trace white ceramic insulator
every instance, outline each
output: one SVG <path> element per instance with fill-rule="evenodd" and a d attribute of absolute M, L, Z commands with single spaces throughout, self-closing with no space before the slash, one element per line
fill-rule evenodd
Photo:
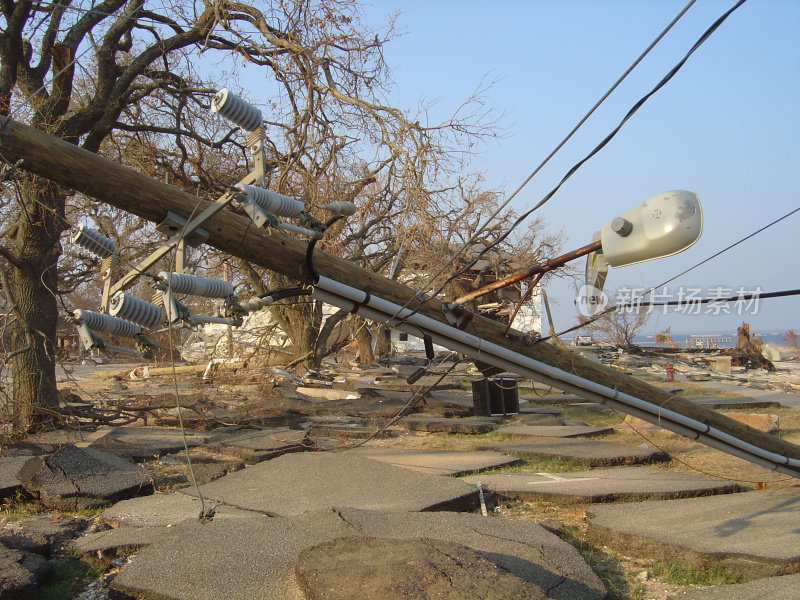
<path fill-rule="evenodd" d="M 262 124 L 262 114 L 260 110 L 232 93 L 226 88 L 218 91 L 211 100 L 211 109 L 213 113 L 218 113 L 230 121 L 248 132 L 256 130 Z"/>
<path fill-rule="evenodd" d="M 78 230 L 71 239 L 71 242 L 83 248 L 99 258 L 104 259 L 113 255 L 116 250 L 114 242 L 109 238 L 90 228 L 84 225 L 79 225 Z"/>
<path fill-rule="evenodd" d="M 231 283 L 223 280 L 179 273 L 171 273 L 163 271 L 158 275 L 169 286 L 173 293 L 180 294 L 194 295 L 213 298 L 224 298 L 233 295 L 233 287 Z"/>
<path fill-rule="evenodd" d="M 102 313 L 79 309 L 74 312 L 74 316 L 84 322 L 91 330 L 103 332 L 123 337 L 134 337 L 142 332 L 142 328 L 137 324 Z"/>
<path fill-rule="evenodd" d="M 298 216 L 304 211 L 305 207 L 303 203 L 287 196 L 262 188 L 245 184 L 236 184 L 236 187 L 243 191 L 247 199 L 253 201 L 266 212 L 279 216 L 294 218 Z"/>
<path fill-rule="evenodd" d="M 112 298 L 110 304 L 109 309 L 110 315 L 138 324 L 147 329 L 153 329 L 164 320 L 162 308 L 135 296 L 122 292 L 117 292 Z"/>

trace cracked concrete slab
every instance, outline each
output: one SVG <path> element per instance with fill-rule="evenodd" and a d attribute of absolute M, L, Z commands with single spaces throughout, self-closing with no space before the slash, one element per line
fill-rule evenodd
<path fill-rule="evenodd" d="M 613 428 L 609 427 L 597 427 L 570 425 L 541 425 L 519 424 L 512 424 L 498 429 L 497 432 L 520 436 L 543 437 L 560 437 L 564 438 L 591 437 L 613 433 Z"/>
<path fill-rule="evenodd" d="M 240 518 L 203 524 L 196 521 L 185 521 L 170 529 L 170 533 L 145 548 L 114 579 L 112 587 L 138 597 L 165 600 L 208 600 L 222 598 L 233 600 L 288 600 L 302 597 L 295 578 L 294 566 L 300 553 L 309 548 L 341 538 L 390 538 L 407 540 L 424 537 L 464 545 L 513 574 L 547 591 L 547 597 L 556 600 L 586 599 L 597 600 L 605 597 L 607 590 L 574 548 L 535 523 L 459 513 L 390 513 L 344 508 L 329 508 L 288 517 L 264 518 Z M 354 588 L 353 598 L 361 597 Z"/>
<path fill-rule="evenodd" d="M 611 502 L 621 500 L 651 500 L 680 498 L 738 492 L 739 486 L 728 480 L 644 467 L 617 467 L 608 469 L 595 469 L 587 471 L 554 474 L 544 473 L 485 474 L 466 477 L 464 481 L 475 484 L 481 483 L 484 488 L 500 496 L 523 499 L 550 497 L 569 501 L 592 502 Z"/>
<path fill-rule="evenodd" d="M 101 515 L 102 521 L 116 526 L 137 527 L 168 527 L 179 523 L 187 519 L 197 518 L 201 511 L 201 501 L 196 497 L 176 492 L 168 494 L 159 494 L 120 501 L 104 511 Z M 206 499 L 203 509 L 215 508 L 217 519 L 223 519 L 251 514 L 251 512 L 224 505 L 216 505 L 213 501 Z"/>
<path fill-rule="evenodd" d="M 36 554 L 8 548 L 0 542 L 0 598 L 6 599 L 29 600 L 34 600 L 37 596 L 39 582 L 50 572 L 50 566 L 44 558 Z"/>
<path fill-rule="evenodd" d="M 800 595 L 800 574 L 770 577 L 760 579 L 742 584 L 723 585 L 705 589 L 699 589 L 683 593 L 678 596 L 669 596 L 667 600 L 796 600 Z"/>
<path fill-rule="evenodd" d="M 262 430 L 250 430 L 239 432 L 221 439 L 215 445 L 224 452 L 243 459 L 264 460 L 276 457 L 289 452 L 300 452 L 311 448 L 312 444 L 307 438 L 306 431 L 284 428 L 270 428 Z"/>
<path fill-rule="evenodd" d="M 534 395 L 528 394 L 519 396 L 521 401 L 526 401 L 534 406 L 543 405 L 558 405 L 585 402 L 584 398 L 575 395 L 561 394 Z M 524 388 L 520 388 L 520 392 L 524 390 Z"/>
<path fill-rule="evenodd" d="M 340 538 L 302 551 L 294 567 L 296 580 L 307 600 L 351 600 L 355 598 L 389 600 L 504 600 L 511 598 L 525 598 L 531 600 L 545 600 L 545 593 L 541 588 L 505 570 L 465 545 L 427 538 L 400 539 L 392 538 Z"/>
<path fill-rule="evenodd" d="M 67 444 L 51 455 L 44 457 L 36 457 L 26 462 L 19 474 L 20 481 L 26 490 L 37 495 L 46 507 L 58 510 L 76 510 L 96 507 L 135 495 L 152 493 L 152 483 L 141 467 L 114 455 L 88 448 L 79 448 Z"/>
<path fill-rule="evenodd" d="M 456 418 L 434 417 L 422 415 L 414 415 L 402 418 L 396 425 L 412 431 L 421 431 L 468 434 L 479 434 L 488 433 L 497 429 L 499 419 L 490 417 L 472 417 Z"/>
<path fill-rule="evenodd" d="M 542 438 L 528 440 L 486 444 L 480 446 L 478 450 L 495 450 L 508 453 L 570 460 L 592 467 L 641 464 L 665 461 L 669 458 L 667 454 L 661 451 L 648 448 L 629 446 L 619 443 L 589 440 L 581 440 L 565 438 Z"/>
<path fill-rule="evenodd" d="M 121 527 L 90 533 L 73 541 L 72 546 L 77 552 L 85 554 L 132 552 L 154 543 L 169 533 L 166 528 L 146 527 Z"/>
<path fill-rule="evenodd" d="M 361 447 L 345 451 L 345 453 L 387 463 L 395 466 L 433 475 L 441 475 L 458 476 L 518 464 L 521 460 L 498 452 L 486 451 L 468 451 L 386 448 Z"/>
<path fill-rule="evenodd" d="M 104 435 L 90 444 L 90 448 L 121 456 L 137 462 L 165 455 L 184 451 L 184 439 L 179 429 L 173 429 L 153 427 L 130 427 L 120 426 L 112 429 Z M 199 446 L 207 442 L 210 436 L 201 432 L 186 430 L 186 444 L 190 447 Z"/>
<path fill-rule="evenodd" d="M 589 510 L 588 534 L 607 546 L 618 549 L 628 554 L 660 560 L 696 569 L 713 566 L 745 580 L 800 572 L 800 529 L 797 525 L 800 515 L 800 485 L 784 488 L 706 497 L 619 505 L 594 505 Z"/>
<path fill-rule="evenodd" d="M 551 414 L 533 413 L 534 414 L 526 413 L 518 416 L 514 424 L 520 425 L 541 426 L 551 426 L 578 425 L 578 424 L 583 425 L 583 423 L 567 422 L 572 420 Z"/>
<path fill-rule="evenodd" d="M 686 399 L 707 408 L 720 409 L 744 409 L 767 408 L 779 408 L 783 405 L 778 401 L 753 398 L 715 397 L 687 397 Z"/>
<path fill-rule="evenodd" d="M 335 505 L 375 510 L 413 511 L 436 510 L 470 510 L 478 505 L 477 493 L 473 487 L 456 479 L 423 474 L 353 455 L 330 452 L 288 454 L 244 469 L 199 487 L 203 495 L 219 503 L 273 515 L 291 515 Z M 185 488 L 181 493 L 194 494 L 193 488 Z"/>
<path fill-rule="evenodd" d="M 536 406 L 525 405 L 521 403 L 519 411 L 519 416 L 528 415 L 548 415 L 557 416 L 563 414 L 560 410 L 553 408 L 548 407 Z"/>
<path fill-rule="evenodd" d="M 112 581 L 111 587 L 140 598 L 166 600 L 294 600 L 302 597 L 294 581 L 293 566 L 300 551 L 317 544 L 357 533 L 354 529 L 331 511 L 304 516 L 298 520 L 286 517 L 270 518 L 257 515 L 229 521 L 215 520 L 204 524 L 195 519 L 185 521 L 171 528 L 169 533 L 143 549 Z"/>
<path fill-rule="evenodd" d="M 23 467 L 34 456 L 4 456 L 0 458 L 0 497 L 5 497 L 10 495 L 21 486 L 18 476 Z"/>

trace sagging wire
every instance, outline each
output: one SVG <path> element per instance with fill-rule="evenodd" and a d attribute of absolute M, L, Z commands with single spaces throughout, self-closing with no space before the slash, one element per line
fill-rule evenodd
<path fill-rule="evenodd" d="M 193 467 L 183 419 L 175 360 L 174 351 L 173 328 L 167 328 L 171 372 L 180 431 L 187 463 L 187 468 L 193 485 L 200 502 L 200 512 L 198 516 L 198 521 L 204 524 L 209 522 L 214 518 L 217 506 L 216 504 L 207 510 L 205 506 L 205 500 L 199 487 Z M 198 197 L 193 210 L 185 221 L 180 234 L 180 239 L 184 239 L 187 234 L 187 229 L 204 199 L 213 188 L 213 185 L 202 197 Z M 176 248 L 172 255 L 172 261 L 169 272 L 173 272 L 176 266 L 178 249 Z M 172 295 L 172 277 L 168 277 L 167 284 L 168 295 Z"/>
<path fill-rule="evenodd" d="M 716 258 L 800 211 L 800 206 L 787 213 L 755 231 L 734 242 L 717 252 L 659 284 L 648 289 L 628 302 L 620 305 L 612 306 L 592 316 L 586 321 L 554 334 L 539 338 L 536 343 L 543 342 L 555 337 L 559 337 L 590 325 L 604 316 L 622 308 L 640 306 L 640 300 L 662 287 Z M 759 298 L 767 298 L 797 295 L 800 290 L 785 290 L 787 291 L 751 294 L 720 299 L 716 298 L 711 298 L 692 300 L 693 303 L 726 302 Z M 653 306 L 662 305 L 677 305 L 679 301 L 652 303 Z"/>
<path fill-rule="evenodd" d="M 601 97 L 562 140 L 489 217 L 486 221 L 461 247 L 447 263 L 429 278 L 427 283 L 415 292 L 415 296 L 422 295 L 447 268 L 454 263 L 455 259 L 462 254 L 506 207 L 572 137 L 650 52 L 685 14 L 697 0 L 691 0 L 686 5 L 605 93 Z M 528 216 L 548 201 L 558 188 L 546 197 L 513 224 L 511 229 L 503 237 L 489 246 L 474 259 L 471 264 L 446 280 L 432 296 L 438 296 L 447 284 L 471 267 L 487 251 L 499 243 Z M 569 177 L 574 173 L 570 173 L 559 186 Z M 409 301 L 404 308 L 408 307 Z M 599 146 L 594 152 L 600 149 Z M 589 159 L 590 155 L 583 162 Z"/>
<path fill-rule="evenodd" d="M 673 453 L 658 444 L 627 420 L 623 419 L 623 423 L 648 444 L 667 455 L 670 459 L 706 476 L 714 478 L 730 479 L 729 475 L 721 475 L 709 472 L 694 465 L 678 457 Z M 790 476 L 784 478 L 774 479 L 767 482 L 761 481 L 755 481 L 737 478 L 737 481 L 756 484 L 769 483 L 780 483 L 796 479 Z M 613 407 L 608 407 L 617 417 L 621 416 L 621 413 Z"/>
<path fill-rule="evenodd" d="M 311 280 L 314 284 L 318 279 L 318 275 L 314 267 L 313 256 L 316 245 L 319 238 L 312 238 L 309 242 L 306 251 L 306 266 Z M 344 218 L 344 215 L 334 215 L 327 220 L 322 226 L 322 233 L 328 230 L 327 229 L 340 220 Z"/>
<path fill-rule="evenodd" d="M 554 196 L 563 185 L 569 179 L 587 162 L 608 144 L 622 128 L 625 124 L 642 106 L 677 74 L 691 56 L 735 10 L 739 8 L 747 0 L 739 0 L 736 4 L 715 21 L 700 37 L 684 56 L 648 93 L 635 103 L 618 124 L 601 142 L 567 172 L 558 184 L 553 188 L 533 207 L 518 217 L 508 230 L 480 251 L 470 264 L 447 279 L 433 295 L 438 295 L 448 283 L 465 272 L 489 251 L 503 241 L 525 220 Z"/>

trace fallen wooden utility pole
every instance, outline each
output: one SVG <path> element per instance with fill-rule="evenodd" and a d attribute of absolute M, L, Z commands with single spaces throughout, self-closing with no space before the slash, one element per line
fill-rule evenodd
<path fill-rule="evenodd" d="M 9 121 L 0 131 L 0 150 L 7 161 L 21 161 L 20 168 L 156 223 L 163 221 L 169 210 L 185 219 L 207 208 L 210 203 L 59 139 L 14 121 Z M 661 410 L 677 413 L 779 457 L 788 457 L 793 464 L 780 470 L 800 477 L 800 468 L 793 465 L 800 456 L 800 447 L 737 422 L 715 411 L 704 408 L 605 366 L 585 359 L 569 351 L 547 343 L 528 345 L 521 334 L 512 330 L 508 337 L 503 324 L 475 315 L 463 329 L 483 340 L 613 390 L 645 401 Z M 222 251 L 305 283 L 313 283 L 306 261 L 307 241 L 257 229 L 249 219 L 227 210 L 221 210 L 202 225 L 209 232 L 206 243 Z M 317 249 L 313 256 L 315 274 L 340 282 L 358 282 L 359 288 L 397 305 L 413 308 L 421 315 L 447 325 L 440 300 L 430 299 L 420 304 L 410 288 Z"/>

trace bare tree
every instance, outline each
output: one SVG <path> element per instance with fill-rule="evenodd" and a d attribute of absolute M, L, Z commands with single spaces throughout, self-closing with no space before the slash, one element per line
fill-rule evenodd
<path fill-rule="evenodd" d="M 100 152 L 189 190 L 205 188 L 249 168 L 241 134 L 206 117 L 210 96 L 221 85 L 198 67 L 197 56 L 222 66 L 239 62 L 268 75 L 280 90 L 267 101 L 266 126 L 271 188 L 314 205 L 320 200 L 356 200 L 365 203 L 358 224 L 379 233 L 387 220 L 426 210 L 441 174 L 458 172 L 459 147 L 469 147 L 464 141 L 491 132 L 492 123 L 476 103 L 466 103 L 445 123 L 429 126 L 382 101 L 389 82 L 381 48 L 393 34 L 391 27 L 384 33 L 366 32 L 359 24 L 359 8 L 355 0 L 267 1 L 255 5 L 221 0 L 206 1 L 178 0 L 150 9 L 143 0 L 60 0 L 47 4 L 0 0 L 4 22 L 0 38 L 0 112 L 96 153 Z M 16 172 L 3 189 L 0 249 L 5 277 L 4 293 L 13 321 L 9 355 L 13 373 L 13 423 L 18 432 L 31 429 L 57 402 L 53 347 L 58 310 L 60 239 L 74 213 L 68 210 L 69 191 L 41 179 Z M 314 346 L 319 325 L 319 308 L 305 303 L 299 310 L 279 316 L 301 350 Z M 114 214 L 106 224 L 98 213 L 99 224 L 108 234 L 120 236 L 126 228 Z M 84 277 L 73 262 L 73 279 L 60 282 L 70 290 Z"/>
<path fill-rule="evenodd" d="M 627 306 L 608 312 L 586 326 L 586 330 L 592 332 L 593 336 L 599 340 L 612 345 L 623 348 L 629 348 L 636 345 L 635 338 L 639 331 L 646 325 L 648 314 L 646 308 L 639 306 Z M 579 317 L 579 322 L 584 323 L 589 319 L 585 317 Z"/>

